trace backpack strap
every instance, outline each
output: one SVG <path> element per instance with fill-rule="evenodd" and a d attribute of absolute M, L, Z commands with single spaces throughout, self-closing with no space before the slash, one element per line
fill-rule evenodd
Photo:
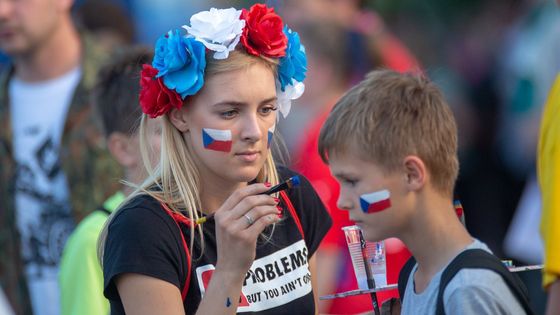
<path fill-rule="evenodd" d="M 497 257 L 488 252 L 481 249 L 470 249 L 464 251 L 455 257 L 442 273 L 436 304 L 436 315 L 440 315 L 445 314 L 443 297 L 445 289 L 457 273 L 462 269 L 468 268 L 471 269 L 486 269 L 491 270 L 500 275 L 524 310 L 526 314 L 534 314 L 529 304 L 528 297 L 528 292 L 526 287 L 517 276 L 509 271 Z"/>
<path fill-rule="evenodd" d="M 297 227 L 304 241 L 305 241 L 305 235 L 298 215 L 294 207 L 285 191 L 279 191 L 280 195 L 287 207 L 291 215 L 294 220 Z"/>
<path fill-rule="evenodd" d="M 415 266 L 416 262 L 415 258 L 412 255 L 403 266 L 400 271 L 399 273 L 398 282 L 398 289 L 401 302 L 401 304 L 404 300 L 405 292 L 408 281 L 409 278 L 413 268 Z"/>
<path fill-rule="evenodd" d="M 191 275 L 191 257 L 185 238 L 179 225 L 180 222 L 188 226 L 192 226 L 192 221 L 185 217 L 177 213 L 172 211 L 166 204 L 162 202 L 161 205 L 164 210 L 169 214 L 175 223 L 179 231 L 180 237 L 181 235 L 182 244 L 187 260 L 187 273 L 184 286 L 181 292 L 182 300 L 185 301 L 189 288 L 190 279 Z"/>

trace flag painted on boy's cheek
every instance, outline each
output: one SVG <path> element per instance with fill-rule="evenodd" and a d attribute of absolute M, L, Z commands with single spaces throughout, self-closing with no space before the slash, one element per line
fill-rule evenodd
<path fill-rule="evenodd" d="M 275 125 L 272 126 L 272 127 L 268 129 L 268 137 L 267 148 L 270 148 L 272 142 L 275 129 Z"/>
<path fill-rule="evenodd" d="M 232 144 L 232 135 L 230 130 L 220 130 L 207 128 L 203 128 L 202 130 L 203 144 L 206 149 L 211 150 L 225 152 L 230 152 Z"/>
<path fill-rule="evenodd" d="M 360 195 L 360 204 L 361 208 L 364 213 L 374 213 L 382 211 L 390 207 L 391 206 L 390 195 L 389 190 L 382 190 L 376 192 Z"/>

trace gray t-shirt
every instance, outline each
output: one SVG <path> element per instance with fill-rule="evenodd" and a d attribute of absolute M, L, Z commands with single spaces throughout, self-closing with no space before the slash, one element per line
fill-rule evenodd
<path fill-rule="evenodd" d="M 510 315 L 525 314 L 524 310 L 499 274 L 486 269 L 462 269 L 455 276 L 448 285 L 444 293 L 444 308 L 446 314 L 474 314 L 478 315 L 489 314 L 506 314 Z M 424 291 L 420 293 L 415 293 L 414 276 L 418 266 L 417 263 L 412 270 L 407 285 L 401 314 L 435 314 L 437 297 L 441 275 L 446 266 L 433 277 Z M 464 249 L 482 249 L 491 252 L 485 244 L 476 240 Z"/>

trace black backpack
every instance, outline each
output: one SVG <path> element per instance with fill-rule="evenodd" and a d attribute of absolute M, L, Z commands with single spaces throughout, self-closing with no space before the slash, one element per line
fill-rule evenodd
<path fill-rule="evenodd" d="M 440 281 L 436 304 L 436 315 L 441 315 L 445 314 L 443 297 L 445 289 L 452 279 L 460 270 L 465 268 L 478 269 L 487 269 L 493 271 L 501 276 L 509 288 L 524 310 L 526 314 L 531 315 L 536 313 L 530 307 L 527 288 L 517 275 L 510 272 L 497 257 L 488 252 L 481 249 L 470 249 L 464 251 L 455 257 L 443 272 Z M 405 291 L 410 274 L 416 262 L 415 258 L 411 257 L 402 268 L 399 274 L 398 285 L 399 295 L 402 303 Z"/>

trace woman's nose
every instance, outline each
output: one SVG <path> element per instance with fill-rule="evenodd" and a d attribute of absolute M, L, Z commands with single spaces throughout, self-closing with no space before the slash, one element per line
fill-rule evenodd
<path fill-rule="evenodd" d="M 248 115 L 248 117 L 243 120 L 241 128 L 241 138 L 246 141 L 255 142 L 261 139 L 263 132 L 261 129 L 258 118 L 254 115 Z"/>

